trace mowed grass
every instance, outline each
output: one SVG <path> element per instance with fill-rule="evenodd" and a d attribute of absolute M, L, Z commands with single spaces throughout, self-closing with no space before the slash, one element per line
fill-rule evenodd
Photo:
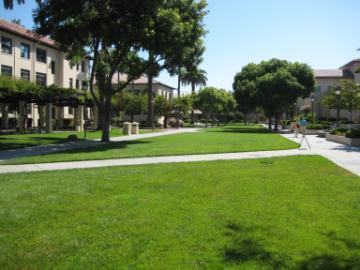
<path fill-rule="evenodd" d="M 33 146 L 42 145 L 61 143 L 68 142 L 67 137 L 74 134 L 80 139 L 84 139 L 84 132 L 68 131 L 61 132 L 57 132 L 46 134 L 20 134 L 0 135 L 0 151 L 3 150 L 14 149 Z M 101 139 L 101 131 L 87 131 L 87 140 Z M 111 129 L 110 136 L 112 137 L 123 136 L 122 129 L 114 127 Z M 150 130 L 144 129 L 139 131 L 141 133 L 147 133 L 152 131 Z"/>
<path fill-rule="evenodd" d="M 85 149 L 77 149 L 38 156 L 19 158 L 3 162 L 7 164 L 38 163 L 70 161 L 111 159 L 116 158 L 141 157 L 177 155 L 198 154 L 219 153 L 238 152 L 268 150 L 283 150 L 299 147 L 296 143 L 286 139 L 277 134 L 269 132 L 265 129 L 259 126 L 244 126 L 239 125 L 218 128 L 204 129 L 198 132 L 176 134 L 158 137 L 142 139 L 134 141 L 108 143 Z"/>
<path fill-rule="evenodd" d="M 360 269 L 360 179 L 320 156 L 297 156 L 293 157 L 234 161 L 219 161 L 105 168 L 1 175 L 0 186 L 0 269 L 217 269 Z"/>

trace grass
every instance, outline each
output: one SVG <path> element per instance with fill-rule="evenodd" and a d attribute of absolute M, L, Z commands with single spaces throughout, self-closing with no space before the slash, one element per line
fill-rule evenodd
<path fill-rule="evenodd" d="M 67 142 L 67 136 L 74 134 L 80 139 L 84 139 L 84 132 L 68 131 L 58 132 L 46 134 L 20 134 L 0 135 L 0 151 L 3 150 L 14 149 L 33 146 L 61 143 Z M 101 138 L 101 131 L 87 131 L 87 139 L 92 140 Z M 123 136 L 122 129 L 113 127 L 110 134 L 111 137 Z M 140 131 L 140 133 L 147 133 L 152 131 L 145 129 Z"/>
<path fill-rule="evenodd" d="M 270 133 L 265 129 L 259 126 L 243 126 L 239 125 L 219 128 L 206 129 L 195 133 L 184 133 L 124 142 L 117 142 L 105 144 L 85 149 L 78 149 L 37 156 L 19 158 L 5 161 L 5 164 L 39 163 L 84 160 L 94 160 L 118 158 L 156 156 L 196 154 L 219 153 L 238 152 L 268 150 L 281 150 L 295 148 L 299 146 L 295 143 L 286 139 L 279 135 L 274 133 Z"/>
<path fill-rule="evenodd" d="M 298 156 L 293 157 L 234 161 L 221 161 L 135 166 L 1 175 L 0 184 L 0 269 L 230 269 L 360 269 L 360 179 L 320 156 Z"/>

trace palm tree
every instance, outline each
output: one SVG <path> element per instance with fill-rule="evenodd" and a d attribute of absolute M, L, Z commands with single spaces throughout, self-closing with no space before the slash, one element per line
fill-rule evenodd
<path fill-rule="evenodd" d="M 202 69 L 198 69 L 197 67 L 190 70 L 186 70 L 182 75 L 181 80 L 182 86 L 191 85 L 191 87 L 192 95 L 193 93 L 194 95 L 196 86 L 205 86 L 207 81 L 206 72 L 206 71 Z"/>
<path fill-rule="evenodd" d="M 196 86 L 205 86 L 207 81 L 206 72 L 206 71 L 195 66 L 195 67 L 192 68 L 185 71 L 181 76 L 181 81 L 182 85 L 186 86 L 187 85 L 191 85 L 191 89 L 192 95 L 194 95 Z M 192 109 L 191 114 L 191 123 L 194 124 L 194 109 Z"/>
<path fill-rule="evenodd" d="M 13 9 L 13 6 L 14 0 L 3 0 L 4 8 L 7 9 Z M 26 1 L 24 0 L 17 0 L 17 1 L 18 4 L 22 4 Z"/>

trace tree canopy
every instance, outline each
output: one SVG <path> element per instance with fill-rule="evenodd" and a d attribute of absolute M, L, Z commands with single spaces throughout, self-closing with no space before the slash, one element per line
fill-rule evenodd
<path fill-rule="evenodd" d="M 186 56 L 185 51 L 203 32 L 202 19 L 206 12 L 204 10 L 206 4 L 205 0 L 158 0 L 154 1 L 136 0 L 86 0 L 82 1 L 62 0 L 43 0 L 34 13 L 34 19 L 37 26 L 37 33 L 44 35 L 50 35 L 64 51 L 68 51 L 70 58 L 74 61 L 78 61 L 87 55 L 91 56 L 93 60 L 91 67 L 89 86 L 90 91 L 99 110 L 102 131 L 102 141 L 109 141 L 109 129 L 111 121 L 112 110 L 111 101 L 113 96 L 124 89 L 129 83 L 144 73 L 150 74 L 150 79 L 158 74 L 162 65 L 170 69 L 176 61 Z M 111 80 L 116 72 L 127 73 L 127 79 L 115 87 Z M 149 83 L 149 99 L 152 107 L 152 83 Z M 95 76 L 98 87 L 99 95 L 96 95 L 94 88 Z"/>
<path fill-rule="evenodd" d="M 260 107 L 269 119 L 269 128 L 271 128 L 271 118 L 275 116 L 275 129 L 280 116 L 290 106 L 300 97 L 308 97 L 314 90 L 315 81 L 313 72 L 310 66 L 298 62 L 292 63 L 284 60 L 274 59 L 267 61 L 263 61 L 259 64 L 251 63 L 244 67 L 241 72 L 236 75 L 233 83 L 234 93 L 240 111 L 246 114 L 250 112 L 255 111 L 256 107 Z"/>
<path fill-rule="evenodd" d="M 208 119 L 210 118 L 213 124 L 216 117 L 219 117 L 221 115 L 226 115 L 233 111 L 236 103 L 234 99 L 232 94 L 223 89 L 219 89 L 214 87 L 205 87 L 199 91 L 195 99 L 195 108 L 201 110 L 204 116 Z"/>

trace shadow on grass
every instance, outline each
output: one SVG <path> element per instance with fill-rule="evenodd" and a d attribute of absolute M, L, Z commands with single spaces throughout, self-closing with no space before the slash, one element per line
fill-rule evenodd
<path fill-rule="evenodd" d="M 226 227 L 226 235 L 231 238 L 231 242 L 223 251 L 225 263 L 235 264 L 254 263 L 273 269 L 285 269 L 318 270 L 322 269 L 331 270 L 335 270 L 360 269 L 360 244 L 353 240 L 342 238 L 333 233 L 329 233 L 325 234 L 328 242 L 328 253 L 310 254 L 312 253 L 304 254 L 304 259 L 299 262 L 294 261 L 290 256 L 272 251 L 264 245 L 265 241 L 259 237 L 259 232 L 269 235 L 267 231 L 262 228 L 256 227 L 245 227 L 235 224 L 228 224 Z"/>
<path fill-rule="evenodd" d="M 13 138 L 1 137 L 0 135 L 0 151 L 5 150 L 17 149 L 22 148 L 36 146 L 47 144 L 58 144 L 68 142 L 70 141 L 66 138 L 47 137 L 45 136 L 38 137 L 20 138 Z M 27 141 L 21 141 L 25 139 Z M 44 143 L 38 143 L 42 141 Z"/>
<path fill-rule="evenodd" d="M 146 144 L 151 142 L 140 140 L 135 140 L 133 141 L 126 141 L 116 142 L 102 143 L 95 146 L 92 146 L 83 148 L 79 148 L 68 150 L 57 152 L 47 154 L 47 155 L 60 154 L 77 154 L 88 153 L 101 152 L 109 150 L 119 149 L 123 149 L 131 145 L 140 144 Z"/>

